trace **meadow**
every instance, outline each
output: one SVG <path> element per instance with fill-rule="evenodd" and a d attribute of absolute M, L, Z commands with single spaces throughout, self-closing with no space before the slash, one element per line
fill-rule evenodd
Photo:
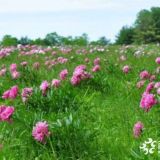
<path fill-rule="evenodd" d="M 122 46 L 110 45 L 105 47 L 95 46 L 82 47 L 74 46 L 63 47 L 57 46 L 53 47 L 31 46 L 21 46 L 4 48 L 0 47 L 0 133 L 0 159 L 5 160 L 95 160 L 134 160 L 138 159 L 151 160 L 160 159 L 160 154 L 156 151 L 152 154 L 145 155 L 139 146 L 150 137 L 158 142 L 160 134 L 159 98 L 160 92 L 159 76 L 160 72 L 160 59 L 156 59 L 160 54 L 160 49 L 159 45 L 151 45 L 139 45 Z M 147 101 L 144 92 L 150 96 L 151 100 Z M 138 122 L 139 126 L 135 126 Z"/>

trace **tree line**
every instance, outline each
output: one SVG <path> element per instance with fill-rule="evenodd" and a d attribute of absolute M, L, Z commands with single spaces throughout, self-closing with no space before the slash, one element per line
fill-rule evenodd
<path fill-rule="evenodd" d="M 131 26 L 123 26 L 116 37 L 115 44 L 126 44 L 126 45 L 135 43 L 136 44 L 158 43 L 160 43 L 160 7 L 152 7 L 152 8 L 148 10 L 144 9 L 139 12 L 133 25 Z M 110 40 L 105 37 L 106 36 L 102 37 L 95 41 L 89 41 L 89 36 L 85 33 L 80 36 L 73 37 L 71 36 L 66 37 L 59 35 L 55 32 L 47 34 L 44 38 L 31 39 L 27 37 L 22 37 L 19 39 L 10 35 L 5 35 L 0 43 L 0 45 L 5 46 L 16 46 L 17 44 L 28 45 L 28 44 L 35 45 L 45 45 L 43 46 L 50 45 L 74 45 L 83 46 L 91 44 L 92 45 L 99 45 L 104 46 L 110 44 Z"/>
<path fill-rule="evenodd" d="M 26 45 L 30 44 L 31 45 L 40 45 L 44 46 L 57 45 L 72 45 L 85 46 L 90 44 L 94 45 L 98 45 L 103 46 L 107 45 L 111 42 L 106 37 L 102 37 L 95 41 L 91 41 L 90 43 L 87 33 L 86 35 L 85 33 L 80 36 L 73 37 L 71 36 L 66 37 L 58 35 L 56 32 L 54 32 L 46 35 L 45 38 L 30 39 L 27 37 L 22 37 L 19 39 L 15 38 L 17 37 L 13 37 L 10 35 L 5 35 L 0 43 L 3 46 L 15 46 L 19 44 Z"/>
<path fill-rule="evenodd" d="M 130 44 L 134 43 L 139 44 L 156 43 L 160 43 L 160 7 L 153 7 L 149 10 L 145 10 L 147 9 L 142 10 L 138 13 L 135 21 L 133 25 L 131 26 L 123 26 L 118 35 L 116 39 L 116 44 Z"/>

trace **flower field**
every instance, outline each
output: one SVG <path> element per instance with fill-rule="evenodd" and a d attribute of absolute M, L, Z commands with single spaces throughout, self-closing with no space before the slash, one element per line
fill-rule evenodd
<path fill-rule="evenodd" d="M 0 48 L 0 132 L 0 160 L 71 160 L 128 160 L 143 159 L 154 160 L 160 157 L 157 151 L 147 157 L 139 147 L 143 142 L 149 138 L 159 141 L 160 131 L 160 111 L 159 107 L 160 95 L 160 47 L 157 45 L 144 45 L 138 46 L 134 45 L 126 46 L 118 46 L 112 45 L 104 47 L 91 46 L 87 47 L 69 46 L 71 47 L 44 47 L 33 45 L 29 45 L 23 46 L 19 45 L 16 47 Z"/>

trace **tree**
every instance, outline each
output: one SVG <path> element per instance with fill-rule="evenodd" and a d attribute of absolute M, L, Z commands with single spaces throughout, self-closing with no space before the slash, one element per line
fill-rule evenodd
<path fill-rule="evenodd" d="M 127 44 L 125 45 L 132 44 L 134 41 L 134 28 L 126 26 L 123 26 L 118 35 L 116 39 L 116 44 Z"/>
<path fill-rule="evenodd" d="M 46 35 L 45 40 L 48 46 L 49 45 L 60 45 L 61 43 L 61 37 L 55 32 L 51 33 L 50 33 Z"/>
<path fill-rule="evenodd" d="M 17 38 L 13 37 L 10 35 L 5 35 L 2 40 L 1 43 L 2 46 L 15 46 L 19 43 L 18 42 Z"/>
<path fill-rule="evenodd" d="M 88 43 L 89 40 L 88 35 L 85 33 L 84 33 L 80 36 L 78 36 L 74 38 L 73 43 L 75 45 L 84 46 L 88 45 L 89 41 Z"/>
<path fill-rule="evenodd" d="M 110 39 L 109 41 L 106 37 L 101 37 L 97 42 L 98 45 L 100 45 L 104 46 L 109 44 L 110 43 Z"/>
<path fill-rule="evenodd" d="M 19 41 L 18 42 L 18 43 L 23 45 L 27 45 L 31 43 L 31 41 L 27 36 L 25 37 L 21 37 Z"/>

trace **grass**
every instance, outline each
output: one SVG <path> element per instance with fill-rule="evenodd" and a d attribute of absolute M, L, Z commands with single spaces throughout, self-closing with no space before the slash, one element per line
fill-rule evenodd
<path fill-rule="evenodd" d="M 0 66 L 4 63 L 8 69 L 11 63 L 16 63 L 21 74 L 20 78 L 13 81 L 8 70 L 5 77 L 0 77 L 0 96 L 5 91 L 14 85 L 18 85 L 20 89 L 27 87 L 33 87 L 34 91 L 33 96 L 29 99 L 28 103 L 24 104 L 19 96 L 14 100 L 6 100 L 0 99 L 0 104 L 11 105 L 15 107 L 15 112 L 13 116 L 13 123 L 0 122 L 0 142 L 4 146 L 0 151 L 0 159 L 5 160 L 56 160 L 92 160 L 96 159 L 103 160 L 137 160 L 142 159 L 147 160 L 152 160 L 159 159 L 160 155 L 156 154 L 146 156 L 138 147 L 148 138 L 152 138 L 159 141 L 160 131 L 159 104 L 152 108 L 150 112 L 146 113 L 139 106 L 141 96 L 147 84 L 141 89 L 136 89 L 136 84 L 139 79 L 139 72 L 145 69 L 154 74 L 155 70 L 158 66 L 155 62 L 155 58 L 160 54 L 160 49 L 155 45 L 148 45 L 146 46 L 133 46 L 124 49 L 120 46 L 108 46 L 103 53 L 95 52 L 91 54 L 75 54 L 78 47 L 73 49 L 71 53 L 67 54 L 62 54 L 58 48 L 54 49 L 58 54 L 54 56 L 49 52 L 44 55 L 39 54 L 28 56 L 19 56 L 18 51 L 0 60 Z M 93 65 L 93 60 L 97 57 L 101 57 L 101 71 L 93 74 L 95 78 L 84 81 L 79 86 L 72 86 L 69 81 L 74 69 L 77 65 L 86 64 L 89 72 Z M 43 97 L 39 89 L 41 82 L 45 80 L 51 81 L 52 79 L 57 78 L 60 71 L 66 68 L 69 70 L 69 77 L 61 85 L 58 89 L 52 89 L 48 92 L 46 97 Z M 44 120 L 48 122 L 51 135 L 46 144 L 42 144 L 34 140 L 32 136 L 32 128 L 37 122 Z M 50 59 L 54 59 L 60 56 L 68 58 L 67 64 L 58 64 L 49 69 L 44 65 L 45 57 L 50 57 Z M 145 125 L 145 129 L 142 135 L 139 139 L 135 139 L 132 132 L 134 124 L 138 121 L 142 121 Z M 127 64 L 131 66 L 132 69 L 130 73 L 126 75 L 122 72 L 122 67 Z M 34 62 L 40 62 L 41 66 L 39 70 L 34 70 L 32 66 Z M 134 56 L 135 51 L 140 50 L 144 51 L 144 55 L 137 57 Z M 19 65 L 23 60 L 28 62 L 27 68 L 23 68 Z M 122 54 L 127 56 L 127 60 L 122 62 L 118 59 Z M 87 65 L 84 61 L 87 56 L 91 60 Z M 160 80 L 158 74 L 156 81 Z"/>

